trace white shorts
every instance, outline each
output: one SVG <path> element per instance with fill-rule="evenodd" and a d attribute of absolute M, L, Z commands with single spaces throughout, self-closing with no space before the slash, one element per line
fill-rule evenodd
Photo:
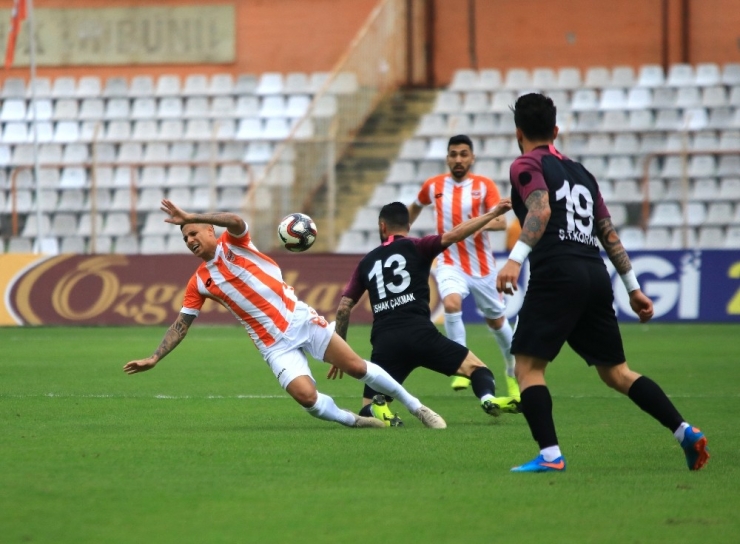
<path fill-rule="evenodd" d="M 463 299 L 472 293 L 476 306 L 486 319 L 496 319 L 505 315 L 505 304 L 501 295 L 496 291 L 496 271 L 484 277 L 473 277 L 466 274 L 455 267 L 447 265 L 437 266 L 435 276 L 439 291 L 442 299 L 451 294 L 459 294 Z"/>
<path fill-rule="evenodd" d="M 298 301 L 290 323 L 282 338 L 273 345 L 261 352 L 283 390 L 296 378 L 305 374 L 313 379 L 308 364 L 306 353 L 310 354 L 313 358 L 322 361 L 326 350 L 334 332 L 335 323 L 329 323 L 312 308 L 303 302 Z"/>

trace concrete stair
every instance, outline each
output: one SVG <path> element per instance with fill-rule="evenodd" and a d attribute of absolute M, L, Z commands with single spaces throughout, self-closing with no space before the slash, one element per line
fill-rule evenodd
<path fill-rule="evenodd" d="M 403 141 L 413 136 L 421 116 L 432 109 L 436 95 L 434 90 L 414 90 L 400 90 L 382 100 L 363 126 L 357 137 L 345 151 L 336 167 L 337 193 L 335 220 L 335 245 L 339 240 L 341 233 L 350 227 L 358 209 L 364 205 L 372 195 L 376 185 L 383 182 L 393 161 L 397 156 Z M 316 221 L 319 234 L 313 251 L 332 251 L 334 248 L 328 236 L 321 235 L 328 232 L 329 218 L 327 217 L 326 188 L 322 188 L 312 200 L 311 207 L 307 211 Z"/>

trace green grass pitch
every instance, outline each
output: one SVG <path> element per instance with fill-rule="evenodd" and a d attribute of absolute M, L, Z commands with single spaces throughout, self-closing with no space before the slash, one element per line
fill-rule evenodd
<path fill-rule="evenodd" d="M 358 543 L 486 542 L 537 543 L 727 543 L 740 541 L 740 340 L 740 325 L 632 325 L 622 328 L 631 367 L 654 378 L 670 394 L 684 416 L 707 432 L 712 458 L 704 471 L 688 472 L 683 455 L 671 434 L 625 399 L 610 390 L 567 347 L 548 372 L 560 440 L 569 468 L 562 474 L 509 474 L 508 469 L 538 453 L 522 416 L 485 416 L 470 392 L 454 393 L 445 377 L 421 370 L 409 377 L 408 388 L 448 420 L 447 431 L 427 430 L 399 406 L 405 429 L 348 429 L 312 418 L 284 394 L 242 329 L 236 327 L 210 328 L 195 324 L 185 342 L 153 371 L 131 377 L 121 372 L 124 362 L 150 354 L 159 343 L 165 328 L 0 328 L 0 542 L 99 543 L 146 542 L 154 543 L 287 542 Z M 358 410 L 361 384 L 351 379 L 326 381 L 327 364 L 311 363 L 320 390 L 334 396 L 340 406 Z M 502 378 L 503 366 L 496 344 L 481 326 L 470 326 L 469 346 Z M 350 327 L 350 342 L 362 355 L 369 355 L 368 327 Z"/>

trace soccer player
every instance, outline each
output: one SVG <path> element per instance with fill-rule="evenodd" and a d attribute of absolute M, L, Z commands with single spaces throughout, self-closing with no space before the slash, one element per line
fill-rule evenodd
<path fill-rule="evenodd" d="M 332 398 L 317 391 L 304 350 L 317 359 L 328 362 L 383 393 L 394 396 L 427 427 L 446 428 L 444 420 L 409 393 L 376 364 L 362 359 L 333 331 L 334 327 L 307 305 L 296 298 L 292 288 L 283 282 L 281 270 L 273 260 L 258 251 L 251 241 L 248 226 L 239 216 L 229 213 L 215 213 L 199 214 L 187 213 L 168 200 L 163 200 L 161 209 L 169 215 L 164 221 L 180 226 L 184 242 L 193 254 L 203 260 L 188 283 L 181 311 L 176 321 L 171 325 L 154 354 L 147 358 L 129 362 L 123 367 L 126 373 L 133 374 L 151 369 L 183 340 L 206 298 L 211 298 L 227 307 L 245 328 L 282 387 L 312 416 L 351 427 L 384 427 L 383 423 L 374 418 L 361 417 L 349 411 L 339 409 Z M 228 229 L 218 238 L 214 235 L 214 225 Z"/>
<path fill-rule="evenodd" d="M 501 411 L 518 412 L 518 402 L 510 397 L 495 397 L 495 384 L 492 372 L 478 357 L 465 347 L 441 334 L 430 319 L 429 278 L 432 262 L 443 250 L 473 234 L 497 217 L 512 209 L 508 198 L 486 213 L 461 223 L 449 232 L 420 238 L 408 238 L 410 225 L 407 207 L 398 201 L 388 204 L 381 209 L 379 216 L 379 233 L 382 244 L 368 253 L 356 267 L 343 293 L 336 315 L 336 333 L 346 339 L 351 310 L 364 293 L 368 292 L 373 313 L 373 325 L 371 334 L 372 352 L 371 358 L 401 384 L 416 367 L 423 367 L 449 376 L 455 374 L 464 376 L 471 380 L 473 392 L 480 400 L 483 411 L 497 417 Z M 369 383 L 364 387 L 362 416 L 374 415 L 392 424 L 396 421 L 385 404 L 385 400 Z M 341 376 L 341 368 L 334 366 L 327 375 L 331 378 Z"/>
<path fill-rule="evenodd" d="M 491 245 L 486 230 L 505 230 L 506 219 L 501 215 L 489 223 L 482 231 L 447 248 L 438 264 L 435 276 L 443 302 L 445 331 L 448 337 L 464 346 L 466 345 L 466 332 L 462 317 L 462 300 L 472 293 L 477 309 L 481 312 L 501 351 L 506 365 L 506 379 L 509 396 L 519 398 L 519 390 L 514 372 L 515 360 L 510 351 L 513 331 L 504 314 L 505 305 L 495 288 L 496 271 Z M 439 235 L 450 230 L 469 218 L 479 216 L 494 207 L 501 198 L 494 182 L 486 177 L 469 174 L 475 159 L 472 140 L 464 134 L 451 137 L 448 143 L 447 165 L 451 173 L 436 176 L 426 180 L 418 194 L 416 201 L 409 206 L 410 223 L 414 222 L 424 206 L 434 204 L 437 228 Z M 466 389 L 470 383 L 466 377 L 454 377 L 451 384 L 454 390 Z"/>
<path fill-rule="evenodd" d="M 699 470 L 709 459 L 704 433 L 687 423 L 657 383 L 630 369 L 626 363 L 620 331 L 614 310 L 612 284 L 597 243 L 598 238 L 629 293 L 630 306 L 643 323 L 653 317 L 653 302 L 642 292 L 629 258 L 616 232 L 594 176 L 582 166 L 559 153 L 553 144 L 558 132 L 555 106 L 550 98 L 532 92 L 517 98 L 514 109 L 517 141 L 523 154 L 514 161 L 510 170 L 513 208 L 522 225 L 522 233 L 497 277 L 497 290 L 510 294 L 515 291 L 522 261 L 529 257 L 531 273 L 512 346 L 516 359 L 516 374 L 521 390 L 521 407 L 541 454 L 533 460 L 511 470 L 518 472 L 562 471 L 567 467 L 557 439 L 552 413 L 552 400 L 544 378 L 547 365 L 553 361 L 566 341 L 590 366 L 594 366 L 605 384 L 625 395 L 672 432 L 684 450 L 689 470 Z"/>

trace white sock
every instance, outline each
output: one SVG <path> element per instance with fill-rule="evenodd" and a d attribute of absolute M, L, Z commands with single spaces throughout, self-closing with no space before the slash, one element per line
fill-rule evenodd
<path fill-rule="evenodd" d="M 466 332 L 462 317 L 462 312 L 458 312 L 454 313 L 444 313 L 444 324 L 447 337 L 452 340 L 463 346 L 466 346 Z"/>
<path fill-rule="evenodd" d="M 685 435 L 685 430 L 690 426 L 688 422 L 683 422 L 679 427 L 674 433 L 675 438 L 676 438 L 679 443 L 679 444 L 683 442 Z"/>
<path fill-rule="evenodd" d="M 409 393 L 405 388 L 394 379 L 382 368 L 374 363 L 366 360 L 367 368 L 367 373 L 360 380 L 368 385 L 373 389 L 381 393 L 394 397 L 412 413 L 419 409 L 422 405 L 420 401 Z"/>
<path fill-rule="evenodd" d="M 561 450 L 558 445 L 554 445 L 543 449 L 539 452 L 542 455 L 546 462 L 551 462 L 562 456 Z"/>
<path fill-rule="evenodd" d="M 335 403 L 332 397 L 318 392 L 318 397 L 316 402 L 311 408 L 303 408 L 311 415 L 319 419 L 336 422 L 349 427 L 353 426 L 355 422 L 354 416 L 350 413 L 339 408 Z"/>
<path fill-rule="evenodd" d="M 480 399 L 482 403 L 486 401 L 491 399 L 495 399 L 495 397 L 493 395 L 489 394 L 484 394 Z"/>
<path fill-rule="evenodd" d="M 507 319 L 504 319 L 503 326 L 497 330 L 489 327 L 502 353 L 506 367 L 506 375 L 510 377 L 515 377 L 515 359 L 511 352 L 511 342 L 512 344 L 513 331 Z"/>

